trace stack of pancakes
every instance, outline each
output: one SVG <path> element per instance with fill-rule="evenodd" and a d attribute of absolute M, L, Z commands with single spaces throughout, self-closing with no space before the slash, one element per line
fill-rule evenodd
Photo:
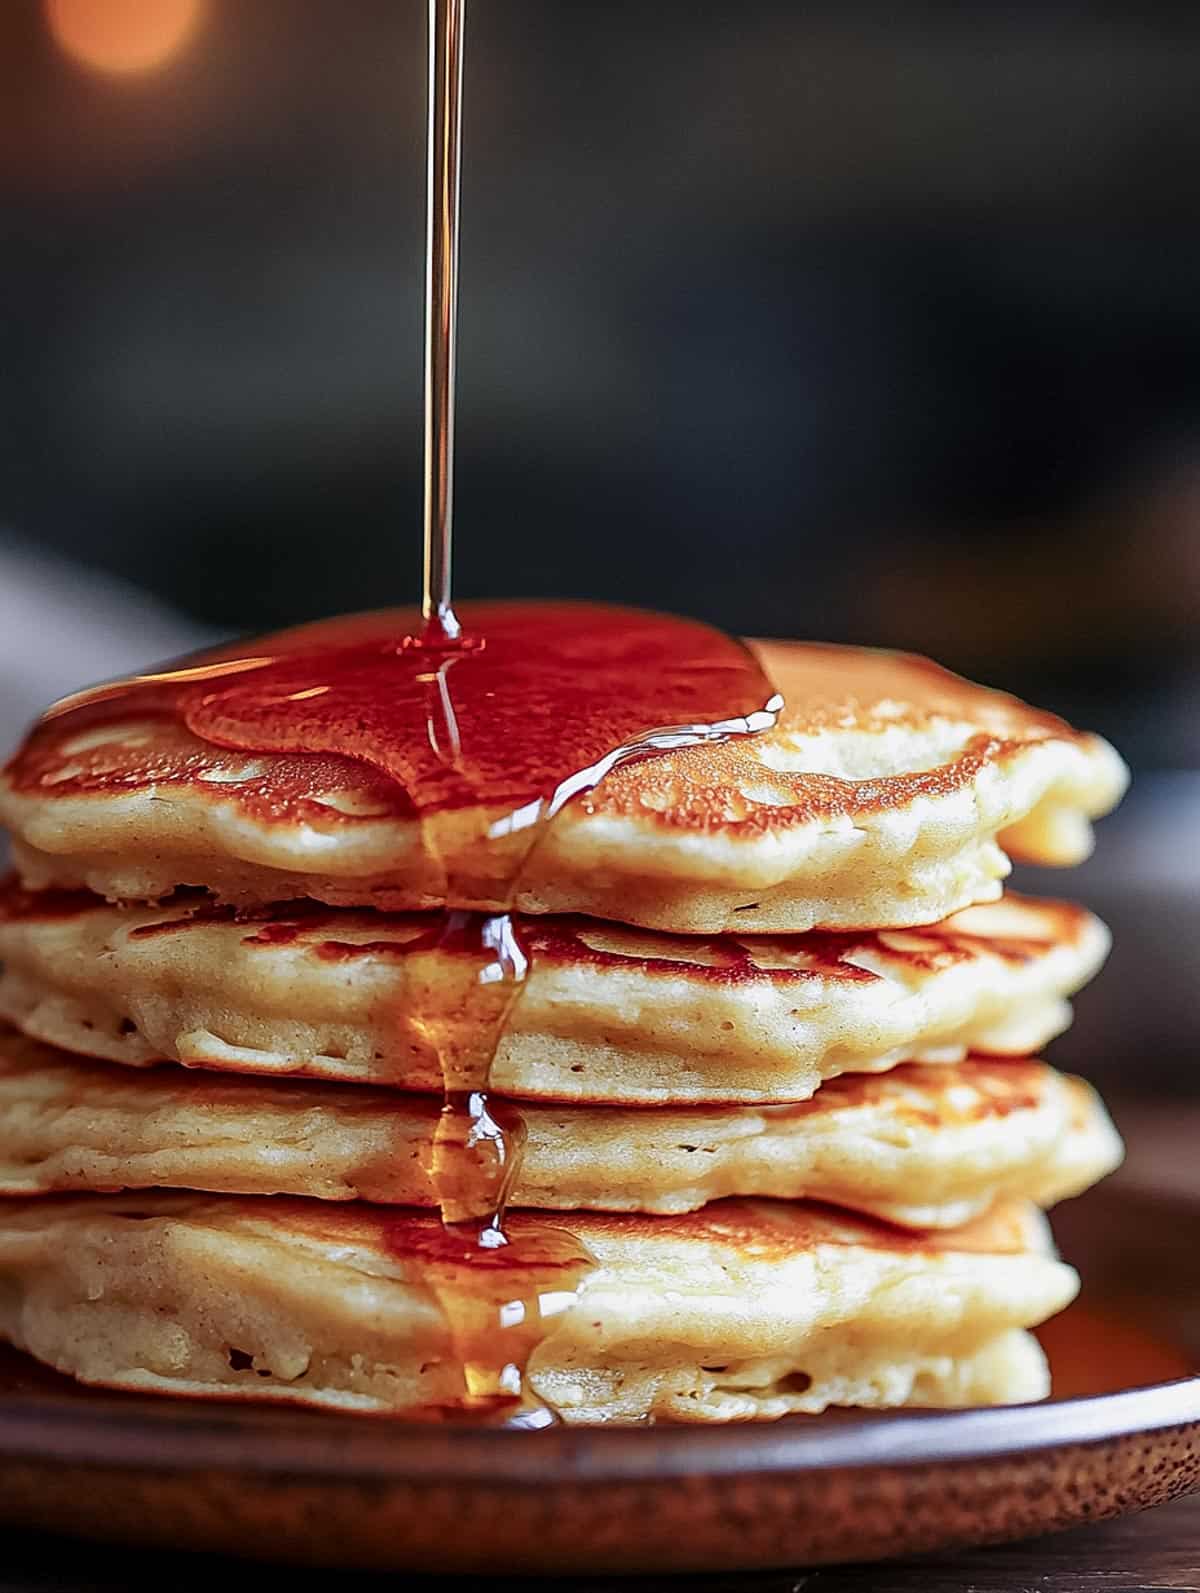
<path fill-rule="evenodd" d="M 517 902 L 529 971 L 491 1064 L 490 1089 L 520 1107 L 528 1137 L 510 1195 L 509 1234 L 559 1227 L 583 1244 L 593 1263 L 547 1312 L 526 1372 L 530 1390 L 569 1421 L 736 1420 L 849 1407 L 944 1406 L 1035 1399 L 1047 1392 L 1047 1367 L 1029 1330 L 1071 1300 L 1078 1279 L 1054 1254 L 1041 1208 L 1084 1189 L 1118 1162 L 1120 1142 L 1092 1090 L 1035 1059 L 1108 949 L 1105 928 L 1079 907 L 1000 894 L 1010 854 L 1048 865 L 1078 862 L 1126 782 L 1122 762 L 1105 742 L 911 657 L 765 643 L 757 653 L 787 706 L 771 731 L 628 763 L 559 815 L 523 874 Z M 413 883 L 414 825 L 384 778 L 349 756 L 228 752 L 130 698 L 86 722 L 52 718 L 36 728 L 0 780 L 0 816 L 12 832 L 17 873 L 0 898 L 0 1335 L 82 1381 L 133 1389 L 274 1399 L 369 1412 L 453 1407 L 462 1393 L 456 1326 L 420 1240 L 439 1226 L 435 1144 L 443 1078 L 425 1032 L 442 983 L 452 1001 L 454 950 L 429 938 L 432 904 Z"/>

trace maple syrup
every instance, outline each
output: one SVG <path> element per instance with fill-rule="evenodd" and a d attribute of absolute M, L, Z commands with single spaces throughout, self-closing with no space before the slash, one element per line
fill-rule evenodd
<path fill-rule="evenodd" d="M 503 1219 L 525 1137 L 519 1109 L 489 1096 L 491 1064 L 527 975 L 529 957 L 516 908 L 526 864 L 558 813 L 621 764 L 681 747 L 758 733 L 772 726 L 783 704 L 745 646 L 699 623 L 635 610 L 574 603 L 469 605 L 460 619 L 451 601 L 453 441 L 463 0 L 430 0 L 429 240 L 426 297 L 425 593 L 422 612 L 394 610 L 324 622 L 276 637 L 247 652 L 230 651 L 78 694 L 54 706 L 45 718 L 114 716 L 136 697 L 139 714 L 169 714 L 206 743 L 258 754 L 335 754 L 368 764 L 394 782 L 419 828 L 423 892 L 444 906 L 430 929 L 405 950 L 413 960 L 411 1026 L 439 1060 L 444 1096 L 431 1161 L 443 1222 L 401 1214 L 388 1226 L 394 1253 L 417 1264 L 445 1314 L 462 1390 L 455 1407 L 477 1416 L 501 1415 L 533 1427 L 554 1419 L 526 1388 L 523 1369 L 553 1320 L 572 1304 L 593 1263 L 585 1248 L 561 1227 L 526 1221 L 510 1236 Z"/>
<path fill-rule="evenodd" d="M 518 1109 L 489 1096 L 491 1064 L 526 978 L 530 958 L 516 908 L 526 864 L 558 814 L 621 764 L 689 745 L 760 733 L 774 723 L 781 704 L 752 654 L 739 643 L 691 620 L 587 604 L 498 603 L 465 606 L 457 641 L 431 643 L 421 615 L 403 609 L 324 622 L 281 637 L 270 649 L 201 661 L 83 692 L 50 709 L 49 719 L 117 717 L 135 703 L 139 715 L 168 714 L 209 744 L 254 754 L 348 754 L 394 781 L 420 831 L 420 868 L 429 894 L 446 905 L 404 949 L 410 964 L 408 1025 L 441 1066 L 445 1100 L 435 1133 L 432 1170 L 446 1231 L 435 1243 L 429 1223 L 398 1219 L 390 1227 L 394 1251 L 415 1261 L 443 1308 L 463 1383 L 462 1410 L 538 1426 L 552 1417 L 522 1386 L 526 1359 L 587 1276 L 592 1262 L 583 1247 L 560 1227 L 523 1222 L 516 1238 L 504 1230 L 504 1207 L 519 1165 L 525 1129 Z"/>

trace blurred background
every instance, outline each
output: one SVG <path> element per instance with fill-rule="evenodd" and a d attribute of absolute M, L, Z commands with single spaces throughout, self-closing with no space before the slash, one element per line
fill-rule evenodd
<path fill-rule="evenodd" d="M 571 594 L 673 607 L 739 630 L 914 647 L 1101 729 L 1126 751 L 1140 780 L 1081 889 L 1126 934 L 1111 977 L 1087 996 L 1062 1061 L 1134 1052 L 1144 1083 L 1185 1088 L 1200 1009 L 1200 652 L 1200 10 L 1174 4 L 914 3 L 475 0 L 468 7 L 457 577 L 459 594 Z M 6 740 L 42 696 L 204 637 L 418 596 L 425 4 L 412 0 L 5 0 L 0 22 L 0 726 Z"/>

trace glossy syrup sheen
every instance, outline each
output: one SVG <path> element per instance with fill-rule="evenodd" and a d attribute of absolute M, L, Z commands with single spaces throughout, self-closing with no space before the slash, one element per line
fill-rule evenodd
<path fill-rule="evenodd" d="M 660 727 L 695 727 L 697 741 L 761 727 L 773 690 L 756 659 L 740 643 L 693 621 L 601 605 L 505 603 L 464 606 L 461 642 L 442 646 L 421 642 L 421 621 L 415 611 L 393 610 L 332 620 L 261 640 L 240 654 L 226 650 L 164 672 L 78 694 L 51 711 L 98 719 L 130 708 L 171 710 L 194 735 L 223 748 L 257 753 L 326 754 L 356 758 L 395 780 L 424 823 L 429 860 L 443 877 L 429 879 L 429 894 L 451 905 L 485 909 L 507 905 L 513 878 L 546 810 L 595 783 L 614 754 Z M 471 809 L 487 809 L 486 824 Z"/>
<path fill-rule="evenodd" d="M 559 1228 L 524 1223 L 516 1240 L 507 1235 L 502 1218 L 525 1138 L 519 1112 L 488 1099 L 491 1064 L 527 975 L 529 954 L 512 908 L 525 864 L 556 814 L 621 763 L 679 747 L 759 732 L 773 725 L 781 704 L 755 658 L 740 643 L 695 622 L 632 610 L 580 604 L 468 604 L 454 639 L 423 629 L 416 613 L 394 611 L 330 621 L 268 639 L 242 655 L 228 652 L 71 698 L 51 712 L 95 720 L 132 707 L 175 715 L 191 733 L 214 745 L 259 754 L 338 754 L 367 763 L 397 783 L 419 823 L 427 889 L 448 906 L 410 946 L 409 1021 L 439 1060 L 445 1097 L 433 1149 L 433 1172 L 445 1227 L 431 1251 L 428 1228 L 396 1223 L 393 1247 L 418 1259 L 444 1310 L 462 1377 L 462 1406 L 470 1411 L 517 1410 L 534 1425 L 546 1415 L 524 1386 L 523 1368 L 549 1322 L 576 1293 L 591 1264 L 585 1249 Z M 447 967 L 457 983 L 447 1001 Z"/>

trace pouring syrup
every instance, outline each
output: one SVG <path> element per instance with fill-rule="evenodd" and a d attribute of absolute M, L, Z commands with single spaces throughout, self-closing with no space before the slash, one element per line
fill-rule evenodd
<path fill-rule="evenodd" d="M 247 652 L 221 654 L 78 694 L 53 707 L 44 719 L 115 717 L 136 697 L 139 714 L 168 714 L 209 744 L 261 754 L 334 753 L 366 762 L 395 781 L 419 830 L 422 890 L 440 906 L 435 926 L 414 948 L 411 1025 L 439 1061 L 444 1093 L 431 1158 L 442 1221 L 407 1212 L 389 1221 L 391 1250 L 432 1290 L 447 1323 L 456 1388 L 435 1400 L 437 1411 L 540 1427 L 556 1418 L 528 1387 L 526 1365 L 560 1314 L 572 1307 L 594 1264 L 586 1249 L 560 1226 L 525 1221 L 511 1234 L 503 1220 L 526 1136 L 520 1109 L 491 1095 L 491 1064 L 528 976 L 529 958 L 517 909 L 526 865 L 559 813 L 621 764 L 691 745 L 760 733 L 774 724 L 782 703 L 751 653 L 739 643 L 696 622 L 595 604 L 472 604 L 460 619 L 451 600 L 464 0 L 430 0 L 425 379 L 424 595 L 421 613 L 385 611 L 305 627 Z"/>

